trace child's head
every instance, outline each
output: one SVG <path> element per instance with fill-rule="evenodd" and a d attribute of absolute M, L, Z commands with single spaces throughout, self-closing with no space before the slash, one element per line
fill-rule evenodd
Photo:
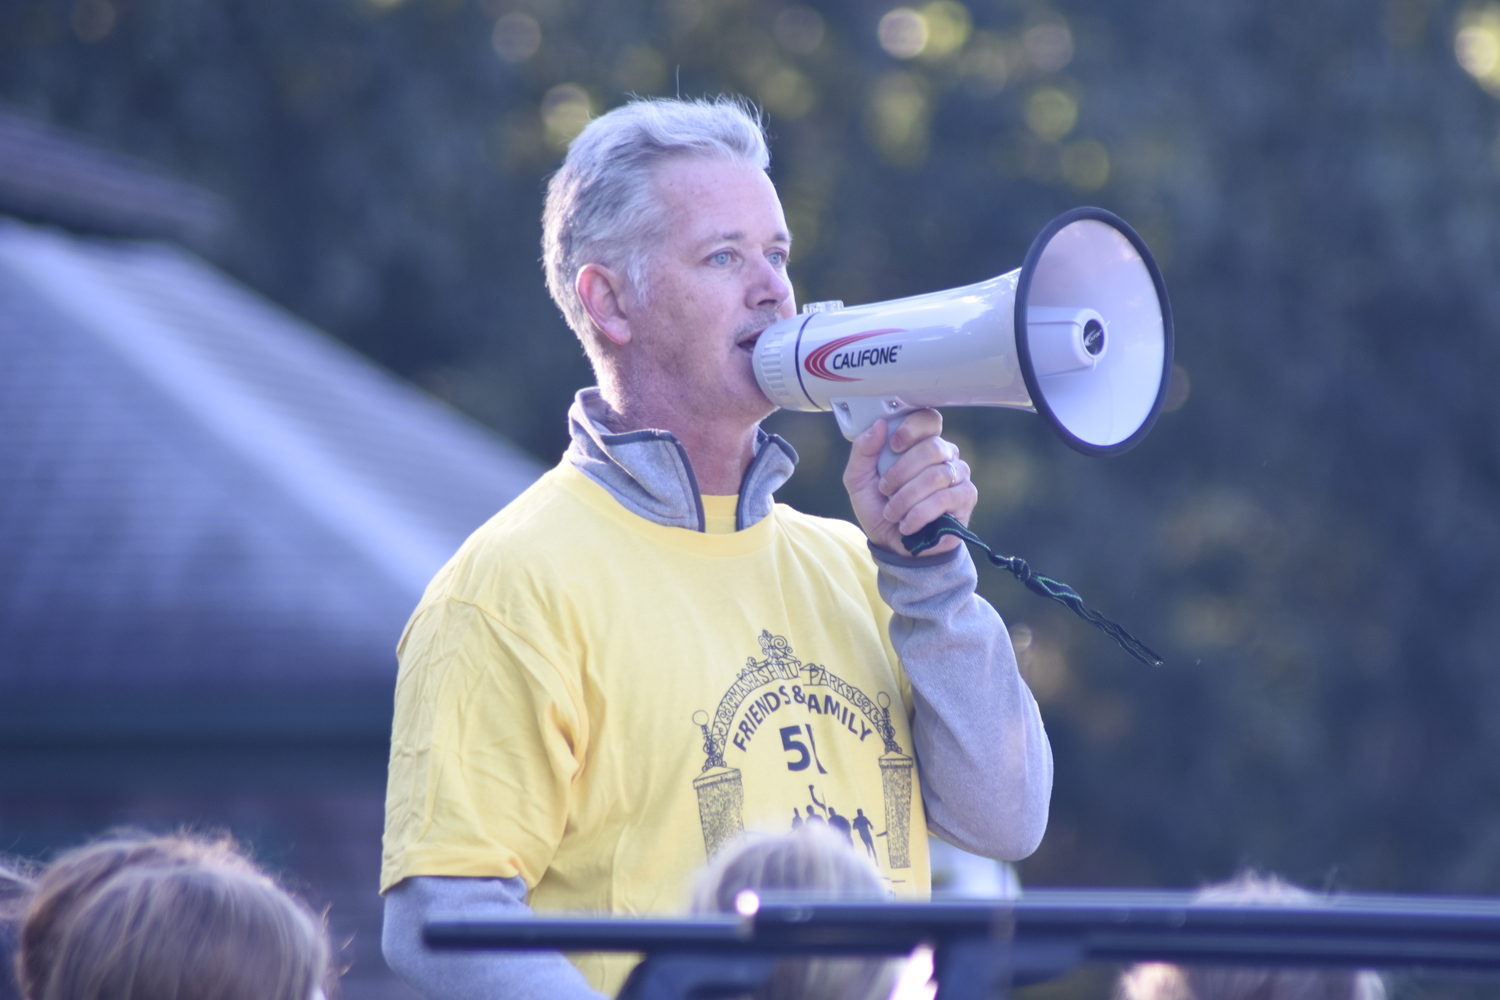
<path fill-rule="evenodd" d="M 743 891 L 795 893 L 832 900 L 884 899 L 887 894 L 877 871 L 867 860 L 853 851 L 847 840 L 821 824 L 805 825 L 789 835 L 745 840 L 722 851 L 699 876 L 692 909 L 698 912 L 735 912 L 736 898 Z M 903 960 L 867 959 L 789 959 L 779 962 L 767 988 L 756 996 L 758 1000 L 884 1000 L 890 993 Z"/>
<path fill-rule="evenodd" d="M 886 898 L 878 871 L 851 848 L 846 839 L 821 824 L 806 825 L 787 835 L 744 839 L 720 852 L 698 878 L 692 906 L 696 912 L 734 912 L 736 895 L 746 888 L 764 892 L 780 892 L 822 895 L 831 898 Z"/>
<path fill-rule="evenodd" d="M 178 836 L 155 838 L 114 838 L 83 847 L 58 859 L 40 877 L 22 928 L 17 967 L 25 1000 L 123 1000 L 142 997 L 179 996 L 203 1000 L 311 1000 L 331 984 L 329 943 L 321 920 L 273 882 L 228 842 Z"/>
<path fill-rule="evenodd" d="M 20 924 L 34 887 L 26 867 L 0 860 L 0 956 L 10 957 L 17 949 Z M 0 970 L 0 1000 L 20 1000 L 20 995 L 14 977 L 14 964 L 7 961 Z"/>
<path fill-rule="evenodd" d="M 1166 963 L 1141 963 L 1127 970 L 1116 984 L 1116 1000 L 1385 1000 L 1385 985 L 1378 975 L 1369 971 L 1197 966 L 1179 966 Z M 1197 894 L 1197 901 L 1223 906 L 1244 905 L 1272 905 L 1293 906 L 1317 903 L 1319 896 L 1276 877 L 1247 872 L 1228 882 L 1206 887 Z"/>

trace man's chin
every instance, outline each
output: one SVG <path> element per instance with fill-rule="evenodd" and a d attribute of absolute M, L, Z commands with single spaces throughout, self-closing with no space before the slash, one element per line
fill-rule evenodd
<path fill-rule="evenodd" d="M 773 414 L 779 407 L 767 400 L 763 395 L 759 395 L 757 399 L 746 399 L 739 410 L 745 414 L 747 420 L 753 423 L 758 423 Z"/>
<path fill-rule="evenodd" d="M 751 424 L 758 423 L 768 417 L 779 408 L 760 391 L 758 384 L 752 382 L 750 386 L 738 386 L 737 391 L 725 392 L 722 398 L 722 403 L 726 411 L 732 409 L 734 413 L 742 414 L 746 422 Z"/>

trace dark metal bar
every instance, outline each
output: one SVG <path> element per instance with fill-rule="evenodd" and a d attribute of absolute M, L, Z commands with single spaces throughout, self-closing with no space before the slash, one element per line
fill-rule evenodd
<path fill-rule="evenodd" d="M 1007 962 L 1014 982 L 1032 982 L 1065 973 L 1084 961 L 1404 969 L 1422 971 L 1500 973 L 1500 900 L 1356 896 L 1337 897 L 1294 906 L 1251 903 L 1236 905 L 1195 902 L 1190 894 L 1036 890 L 1013 902 L 931 903 L 831 903 L 768 897 L 752 917 L 712 916 L 690 919 L 600 919 L 434 920 L 426 927 L 426 941 L 434 948 L 671 952 L 679 963 L 687 956 L 902 955 L 923 942 L 952 957 L 950 979 L 994 978 L 977 956 L 986 950 Z M 956 982 L 943 983 L 939 961 L 940 996 L 991 996 L 989 987 L 955 990 Z"/>
<path fill-rule="evenodd" d="M 753 952 L 752 925 L 740 917 L 706 916 L 692 919 L 563 918 L 546 917 L 485 920 L 463 919 L 436 919 L 425 925 L 424 940 L 432 948 L 464 950 L 546 950 L 624 952 L 649 952 L 664 948 L 679 951 L 722 949 Z"/>

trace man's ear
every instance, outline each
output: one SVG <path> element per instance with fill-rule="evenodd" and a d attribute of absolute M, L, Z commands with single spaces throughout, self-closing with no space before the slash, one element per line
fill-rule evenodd
<path fill-rule="evenodd" d="M 592 263 L 583 266 L 578 272 L 575 283 L 575 290 L 591 320 L 609 341 L 618 346 L 623 346 L 631 341 L 630 323 L 623 307 L 626 284 L 622 275 L 600 264 Z"/>

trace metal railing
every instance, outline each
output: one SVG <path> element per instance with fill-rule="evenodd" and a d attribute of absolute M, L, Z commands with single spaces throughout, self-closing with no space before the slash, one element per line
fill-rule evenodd
<path fill-rule="evenodd" d="M 638 1000 L 686 1000 L 751 990 L 764 983 L 778 959 L 793 956 L 902 956 L 924 943 L 933 947 L 938 1000 L 964 1000 L 1002 996 L 1007 987 L 1060 976 L 1087 962 L 1125 963 L 1146 961 L 1235 966 L 1293 966 L 1500 975 L 1500 900 L 1347 895 L 1296 904 L 1198 902 L 1191 893 L 1033 890 L 1016 901 L 937 903 L 831 903 L 781 896 L 751 899 L 741 915 L 664 919 L 598 918 L 433 919 L 425 928 L 425 941 L 435 949 L 645 952 L 647 959 L 632 979 L 629 996 Z"/>

